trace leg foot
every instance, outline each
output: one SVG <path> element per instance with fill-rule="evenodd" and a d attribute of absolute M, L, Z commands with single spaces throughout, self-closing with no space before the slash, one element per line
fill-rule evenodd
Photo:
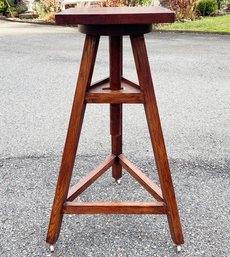
<path fill-rule="evenodd" d="M 119 186 L 121 183 L 121 179 L 116 179 L 116 182 Z"/>
<path fill-rule="evenodd" d="M 176 248 L 176 250 L 178 253 L 181 252 L 182 248 L 181 245 L 177 245 Z"/>
<path fill-rule="evenodd" d="M 54 245 L 50 245 L 50 251 L 53 252 L 54 252 Z"/>

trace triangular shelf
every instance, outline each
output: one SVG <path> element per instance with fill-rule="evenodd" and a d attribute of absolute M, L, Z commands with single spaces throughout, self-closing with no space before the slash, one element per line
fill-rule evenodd
<path fill-rule="evenodd" d="M 102 80 L 90 86 L 87 92 L 86 93 L 85 101 L 88 103 L 108 103 L 112 104 L 129 103 L 144 103 L 144 95 L 139 86 L 136 84 L 124 78 L 121 78 L 121 89 L 119 90 L 112 90 L 110 89 L 110 85 L 109 78 Z"/>

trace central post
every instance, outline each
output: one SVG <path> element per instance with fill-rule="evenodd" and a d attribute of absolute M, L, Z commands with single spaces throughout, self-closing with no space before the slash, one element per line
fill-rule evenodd
<path fill-rule="evenodd" d="M 112 148 L 112 152 L 116 157 L 115 162 L 112 167 L 112 175 L 119 185 L 120 183 L 120 179 L 122 176 L 122 167 L 119 162 L 118 155 L 122 154 L 122 104 L 110 104 L 110 129 Z M 110 36 L 109 39 L 110 66 L 110 77 L 109 81 L 111 90 L 120 90 L 121 88 L 122 65 L 122 36 Z"/>

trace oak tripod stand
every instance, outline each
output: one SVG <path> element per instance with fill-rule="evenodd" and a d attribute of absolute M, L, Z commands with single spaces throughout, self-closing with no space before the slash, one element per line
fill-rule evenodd
<path fill-rule="evenodd" d="M 86 35 L 77 84 L 62 161 L 57 184 L 46 241 L 50 244 L 52 252 L 60 232 L 63 214 L 163 214 L 167 215 L 171 236 L 179 252 L 184 241 L 167 155 L 155 96 L 144 38 L 144 34 L 151 32 L 152 23 L 174 22 L 174 13 L 166 9 L 158 7 L 138 8 L 110 8 L 82 8 L 70 9 L 56 15 L 56 24 L 79 24 L 79 31 Z M 75 185 L 69 189 L 70 182 L 79 140 L 86 105 L 91 103 L 110 104 L 110 126 L 112 153 L 97 167 Z M 144 106 L 150 135 L 158 172 L 161 189 L 156 185 L 130 162 L 122 153 L 122 104 L 132 104 L 144 104 Z M 73 201 L 110 167 L 112 167 L 112 175 L 118 182 L 122 176 L 122 167 L 131 174 L 156 200 L 149 202 L 75 202 Z M 92 85 L 91 82 L 100 36 L 109 36 L 110 77 Z M 122 39 L 123 35 L 129 35 L 131 43 L 138 77 L 139 85 L 132 82 L 122 76 Z"/>

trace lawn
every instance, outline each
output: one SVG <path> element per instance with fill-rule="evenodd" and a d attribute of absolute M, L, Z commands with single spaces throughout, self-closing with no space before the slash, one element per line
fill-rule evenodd
<path fill-rule="evenodd" d="M 230 14 L 227 15 L 214 17 L 208 17 L 200 19 L 195 21 L 183 22 L 177 22 L 173 24 L 167 25 L 160 25 L 155 27 L 156 30 L 162 30 L 187 31 L 208 32 L 230 33 Z"/>

